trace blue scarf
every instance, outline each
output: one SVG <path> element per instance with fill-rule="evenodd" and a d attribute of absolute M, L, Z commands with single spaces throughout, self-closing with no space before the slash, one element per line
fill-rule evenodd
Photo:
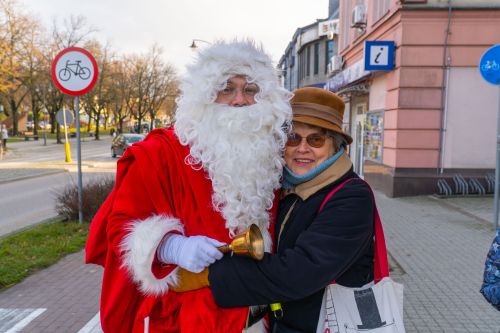
<path fill-rule="evenodd" d="M 299 185 L 312 179 L 321 173 L 333 164 L 344 152 L 344 148 L 343 147 L 335 154 L 305 174 L 300 176 L 294 173 L 286 166 L 284 167 L 283 176 L 282 187 L 285 189 L 290 189 L 295 187 Z"/>

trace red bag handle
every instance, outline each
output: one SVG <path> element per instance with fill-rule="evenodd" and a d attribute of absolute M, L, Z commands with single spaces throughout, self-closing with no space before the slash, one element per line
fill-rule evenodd
<path fill-rule="evenodd" d="M 339 190 L 348 182 L 354 179 L 358 179 L 362 181 L 367 185 L 370 190 L 374 204 L 374 217 L 375 221 L 374 232 L 374 242 L 375 246 L 374 253 L 374 277 L 375 283 L 379 282 L 383 278 L 389 276 L 387 253 L 384 234 L 381 221 L 376 204 L 373 192 L 370 186 L 363 180 L 359 178 L 349 178 L 333 189 L 326 197 L 322 203 L 319 209 L 318 213 L 322 211 L 322 210 L 326 204 L 335 193 Z"/>

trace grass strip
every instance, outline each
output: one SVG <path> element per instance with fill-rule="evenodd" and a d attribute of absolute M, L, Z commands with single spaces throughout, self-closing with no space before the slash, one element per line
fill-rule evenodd
<path fill-rule="evenodd" d="M 88 235 L 89 223 L 80 224 L 76 221 L 68 222 L 53 221 L 48 223 L 38 224 L 29 229 L 24 230 L 17 233 L 0 238 L 0 290 L 12 286 L 37 271 L 50 266 L 66 255 L 81 250 L 84 246 Z"/>

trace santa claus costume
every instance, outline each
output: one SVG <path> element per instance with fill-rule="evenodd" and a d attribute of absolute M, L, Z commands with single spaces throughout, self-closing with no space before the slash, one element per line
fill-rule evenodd
<path fill-rule="evenodd" d="M 203 235 L 227 243 L 237 234 L 245 230 L 253 223 L 257 223 L 264 235 L 266 251 L 271 251 L 273 216 L 283 163 L 281 155 L 286 139 L 287 126 L 290 122 L 291 110 L 288 101 L 291 95 L 279 86 L 270 58 L 251 41 L 235 41 L 230 43 L 219 42 L 200 52 L 197 62 L 188 67 L 186 77 L 181 83 L 182 94 L 178 100 L 175 127 L 152 131 L 143 141 L 128 148 L 118 163 L 115 187 L 92 222 L 86 248 L 86 262 L 99 264 L 105 267 L 101 299 L 101 324 L 104 332 L 241 332 L 245 326 L 249 308 L 224 309 L 217 307 L 209 288 L 183 293 L 169 292 L 169 286 L 175 285 L 177 266 L 160 263 L 156 255 L 157 248 L 167 234 L 178 233 L 187 236 Z M 259 87 L 255 105 L 236 108 L 214 103 L 217 91 L 223 88 L 229 78 L 236 75 L 242 76 Z"/>

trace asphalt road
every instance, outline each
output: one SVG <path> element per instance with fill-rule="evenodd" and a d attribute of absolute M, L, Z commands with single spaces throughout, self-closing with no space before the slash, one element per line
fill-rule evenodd
<path fill-rule="evenodd" d="M 8 147 L 9 151 L 0 161 L 0 236 L 7 234 L 56 216 L 54 197 L 67 185 L 77 183 L 76 141 L 70 139 L 72 162 L 66 164 L 65 159 L 64 145 L 56 144 L 52 141 L 43 146 L 43 141 L 11 143 Z M 114 177 L 117 159 L 112 158 L 110 154 L 111 137 L 104 137 L 100 142 L 87 138 L 82 144 L 82 177 L 84 183 L 98 177 Z"/>

